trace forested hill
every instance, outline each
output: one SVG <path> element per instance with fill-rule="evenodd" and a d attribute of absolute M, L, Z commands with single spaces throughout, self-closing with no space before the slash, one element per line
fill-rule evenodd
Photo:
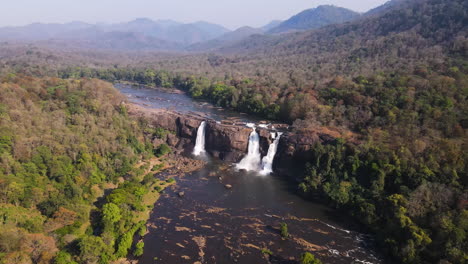
<path fill-rule="evenodd" d="M 132 244 L 133 235 L 140 228 L 144 228 L 144 219 L 135 217 L 147 208 L 142 202 L 142 196 L 154 191 L 141 182 L 143 172 L 134 166 L 139 160 L 152 156 L 152 145 L 138 122 L 129 118 L 122 103 L 125 99 L 111 84 L 98 80 L 64 80 L 56 78 L 36 78 L 10 74 L 0 77 L 0 263 L 10 264 L 25 263 L 46 263 L 67 264 L 86 263 L 108 263 L 112 260 L 126 256 Z M 119 194 L 107 197 L 108 202 L 104 201 L 104 190 L 112 191 Z M 144 183 L 151 182 L 152 175 Z"/>
<path fill-rule="evenodd" d="M 322 73 L 335 74 L 356 74 L 371 73 L 376 69 L 380 70 L 391 69 L 407 69 L 419 63 L 434 62 L 440 62 L 444 56 L 451 52 L 455 52 L 463 50 L 466 44 L 468 5 L 466 1 L 457 0 L 453 1 L 439 0 L 409 0 L 380 11 L 381 15 L 370 16 L 348 24 L 334 25 L 311 31 L 274 37 L 268 36 L 254 36 L 233 46 L 222 48 L 222 52 L 236 54 L 238 63 L 229 65 L 230 68 L 248 61 L 251 66 L 256 62 L 282 68 L 283 72 L 287 72 L 292 64 L 293 71 L 302 74 L 309 72 L 314 72 L 313 76 L 318 76 Z M 246 56 L 239 58 L 239 54 L 246 54 Z M 313 74 L 306 74 L 306 78 Z"/>
<path fill-rule="evenodd" d="M 279 26 L 275 27 L 268 31 L 270 33 L 282 33 L 290 31 L 300 31 L 320 28 L 321 27 L 332 24 L 337 24 L 349 21 L 358 18 L 360 14 L 351 10 L 344 8 L 333 6 L 328 5 L 325 5 L 312 9 L 305 10 L 283 22 Z"/>

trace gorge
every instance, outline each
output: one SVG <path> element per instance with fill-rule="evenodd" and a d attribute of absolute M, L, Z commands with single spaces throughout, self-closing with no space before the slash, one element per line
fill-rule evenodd
<path fill-rule="evenodd" d="M 202 102 L 184 102 L 184 95 L 174 91 L 169 93 L 159 90 L 116 85 L 129 99 L 127 106 L 129 115 L 147 120 L 149 127 L 161 127 L 171 132 L 161 139 L 157 139 L 153 144 L 167 143 L 179 153 L 208 161 L 207 165 L 199 171 L 177 177 L 177 185 L 166 191 L 157 203 L 147 224 L 149 233 L 143 239 L 146 249 L 139 263 L 153 263 L 154 258 L 169 263 L 192 263 L 198 261 L 202 263 L 291 263 L 304 251 L 311 251 L 326 263 L 349 263 L 353 261 L 365 263 L 385 263 L 373 250 L 373 243 L 370 237 L 351 230 L 355 228 L 338 220 L 336 212 L 301 198 L 294 193 L 295 180 L 293 166 L 303 158 L 308 158 L 309 152 L 316 142 L 333 141 L 333 136 L 321 133 L 299 134 L 290 130 L 286 124 L 267 124 L 261 120 L 252 120 L 246 115 L 235 116 L 224 110 L 214 108 Z M 280 238 L 278 228 L 283 221 L 290 226 L 291 238 L 285 241 Z M 161 108 L 160 102 L 166 96 L 170 97 L 171 104 L 182 107 L 174 109 Z M 265 257 L 261 250 L 272 250 L 272 255 Z"/>

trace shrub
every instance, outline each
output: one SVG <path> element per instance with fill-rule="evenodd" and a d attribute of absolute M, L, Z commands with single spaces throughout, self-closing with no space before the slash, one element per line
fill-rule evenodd
<path fill-rule="evenodd" d="M 273 254 L 272 251 L 266 248 L 262 248 L 261 251 L 262 254 L 267 255 L 272 255 Z"/>
<path fill-rule="evenodd" d="M 172 151 L 170 147 L 166 144 L 162 144 L 158 146 L 154 151 L 155 156 L 160 157 L 161 157 L 171 152 Z"/>
<path fill-rule="evenodd" d="M 145 225 L 142 225 L 139 229 L 138 233 L 140 236 L 144 236 L 147 230 Z M 149 207 L 151 207 L 150 205 Z"/>
<path fill-rule="evenodd" d="M 280 229 L 281 235 L 283 238 L 287 238 L 289 237 L 288 228 L 287 224 L 283 222 L 283 223 L 280 224 Z"/>
<path fill-rule="evenodd" d="M 166 180 L 166 182 L 171 183 L 175 182 L 175 179 L 174 178 L 170 178 Z"/>
<path fill-rule="evenodd" d="M 135 247 L 135 250 L 133 254 L 135 257 L 139 257 L 143 255 L 144 249 L 144 242 L 141 241 L 137 243 Z"/>
<path fill-rule="evenodd" d="M 322 264 L 322 262 L 315 257 L 312 253 L 306 252 L 302 254 L 300 260 L 300 264 Z"/>

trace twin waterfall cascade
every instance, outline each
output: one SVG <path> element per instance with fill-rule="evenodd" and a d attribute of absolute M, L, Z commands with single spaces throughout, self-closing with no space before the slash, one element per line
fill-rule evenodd
<path fill-rule="evenodd" d="M 206 123 L 204 120 L 200 125 L 197 131 L 197 135 L 195 147 L 193 151 L 193 154 L 197 156 L 199 156 L 204 153 L 206 152 L 205 147 L 205 133 Z"/>
<path fill-rule="evenodd" d="M 282 134 L 281 132 L 278 132 L 277 135 L 273 133 L 272 132 L 272 136 L 274 139 L 273 143 L 269 145 L 268 153 L 267 154 L 262 160 L 262 169 L 259 173 L 263 175 L 268 175 L 273 172 L 273 164 L 274 158 L 276 154 L 280 138 Z"/>
<path fill-rule="evenodd" d="M 236 166 L 237 169 L 241 169 L 249 171 L 254 171 L 259 173 L 262 175 L 268 175 L 273 172 L 273 164 L 274 158 L 276 154 L 278 146 L 282 133 L 279 132 L 271 133 L 271 135 L 274 140 L 269 146 L 267 155 L 261 158 L 260 147 L 260 138 L 257 132 L 254 124 L 249 124 L 247 125 L 253 129 L 249 137 L 248 150 L 247 154 Z M 205 136 L 206 122 L 202 121 L 198 129 L 195 146 L 193 152 L 194 156 L 200 156 L 206 152 L 205 147 Z"/>
<path fill-rule="evenodd" d="M 257 134 L 256 130 L 254 126 L 252 131 L 249 137 L 248 152 L 247 154 L 236 166 L 237 169 L 243 169 L 249 171 L 258 171 L 261 169 L 260 162 L 261 161 L 260 146 L 259 142 L 260 140 L 258 133 Z"/>
<path fill-rule="evenodd" d="M 267 155 L 261 159 L 259 139 L 259 136 L 254 126 L 252 126 L 253 130 L 249 137 L 248 152 L 247 154 L 236 166 L 237 169 L 244 169 L 248 171 L 254 171 L 258 172 L 262 175 L 268 175 L 273 172 L 273 164 L 274 158 L 276 154 L 279 142 L 282 133 L 272 133 L 272 137 L 274 140 L 272 144 L 270 144 Z"/>

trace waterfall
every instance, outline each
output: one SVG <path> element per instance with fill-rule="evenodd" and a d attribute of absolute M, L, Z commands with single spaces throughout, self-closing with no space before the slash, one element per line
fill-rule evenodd
<path fill-rule="evenodd" d="M 272 133 L 272 137 L 274 140 L 272 144 L 270 144 L 267 155 L 262 159 L 262 169 L 259 174 L 266 175 L 267 175 L 273 172 L 273 164 L 274 158 L 276 154 L 280 138 L 282 134 L 283 133 L 278 132 L 278 135 Z"/>
<path fill-rule="evenodd" d="M 197 135 L 195 147 L 193 151 L 193 154 L 197 156 L 202 155 L 200 154 L 205 153 L 205 133 L 206 123 L 204 120 L 200 125 L 197 131 Z"/>
<path fill-rule="evenodd" d="M 260 169 L 261 156 L 260 151 L 259 136 L 257 132 L 256 131 L 255 127 L 252 127 L 253 131 L 251 133 L 249 137 L 248 151 L 247 155 L 235 166 L 239 169 L 244 169 L 248 171 L 259 171 Z"/>

